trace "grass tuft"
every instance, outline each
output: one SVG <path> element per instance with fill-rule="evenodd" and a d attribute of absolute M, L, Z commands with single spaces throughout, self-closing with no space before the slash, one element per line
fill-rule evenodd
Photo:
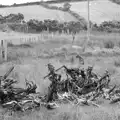
<path fill-rule="evenodd" d="M 107 40 L 103 42 L 105 48 L 109 49 L 113 49 L 115 45 L 114 41 L 108 40 Z"/>
<path fill-rule="evenodd" d="M 118 58 L 114 60 L 114 64 L 116 67 L 120 67 L 120 58 Z"/>

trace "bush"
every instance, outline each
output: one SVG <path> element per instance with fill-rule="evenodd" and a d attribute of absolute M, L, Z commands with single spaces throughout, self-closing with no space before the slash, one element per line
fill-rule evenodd
<path fill-rule="evenodd" d="M 114 64 L 116 67 L 120 67 L 120 59 L 116 59 L 114 62 Z"/>
<path fill-rule="evenodd" d="M 104 47 L 109 49 L 113 49 L 115 45 L 113 41 L 105 41 L 104 43 Z"/>
<path fill-rule="evenodd" d="M 67 11 L 70 9 L 71 5 L 67 2 L 65 4 L 64 2 L 63 9 Z"/>
<path fill-rule="evenodd" d="M 118 47 L 120 48 L 120 40 L 118 43 Z"/>

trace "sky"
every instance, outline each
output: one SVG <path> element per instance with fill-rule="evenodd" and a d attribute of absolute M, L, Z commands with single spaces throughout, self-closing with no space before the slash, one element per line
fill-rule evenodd
<path fill-rule="evenodd" d="M 30 2 L 41 1 L 39 0 L 0 0 L 0 4 L 5 5 L 11 5 L 15 3 L 20 4 L 18 3 L 23 3 Z M 51 1 L 49 0 L 42 0 L 45 1 Z"/>

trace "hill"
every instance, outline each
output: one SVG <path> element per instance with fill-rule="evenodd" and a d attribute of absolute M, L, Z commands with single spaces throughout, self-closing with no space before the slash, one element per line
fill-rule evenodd
<path fill-rule="evenodd" d="M 0 8 L 0 14 L 4 16 L 11 14 L 11 13 L 14 14 L 22 13 L 24 16 L 25 21 L 29 21 L 31 19 L 36 19 L 40 21 L 42 21 L 46 19 L 56 20 L 60 22 L 78 21 L 79 19 L 82 23 L 86 23 L 83 21 L 87 20 L 87 14 L 88 16 L 87 9 L 87 1 L 81 1 L 77 2 L 70 2 L 71 6 L 70 11 L 63 11 L 59 9 L 55 9 L 56 6 L 62 8 L 64 3 L 53 3 L 55 4 L 47 3 L 47 4 L 53 8 L 51 9 L 48 7 L 46 7 L 38 2 L 34 3 L 26 3 L 22 4 L 14 5 L 7 7 Z M 90 2 L 90 20 L 95 23 L 100 24 L 105 21 L 111 21 L 113 20 L 120 21 L 120 7 L 119 5 L 115 3 L 110 0 L 93 0 L 91 1 Z"/>
<path fill-rule="evenodd" d="M 14 7 L 10 7 L 0 8 L 0 14 L 6 16 L 4 15 L 12 14 L 10 13 L 14 14 L 21 13 L 23 14 L 26 21 L 30 20 L 31 19 L 37 19 L 42 21 L 42 20 L 46 19 L 57 20 L 61 22 L 66 21 L 66 22 L 73 21 L 77 21 L 77 19 L 71 15 L 69 13 L 57 10 L 50 10 L 43 7 L 39 5 L 30 5 L 28 6 L 24 6 Z"/>
<path fill-rule="evenodd" d="M 91 21 L 96 23 L 99 24 L 103 22 L 103 21 L 107 21 L 116 20 L 120 21 L 120 5 L 114 3 L 108 0 L 97 0 L 93 1 L 90 1 L 90 19 Z M 77 13 L 81 16 L 85 18 L 87 21 L 87 1 L 83 1 L 79 2 L 72 2 L 71 5 L 71 10 L 75 11 Z M 60 4 L 52 4 L 50 5 L 54 6 L 52 5 L 60 7 L 63 6 L 63 3 L 58 3 Z"/>

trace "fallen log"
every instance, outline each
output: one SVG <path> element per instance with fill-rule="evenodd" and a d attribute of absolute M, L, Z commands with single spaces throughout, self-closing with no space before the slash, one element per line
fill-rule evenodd
<path fill-rule="evenodd" d="M 120 98 L 115 98 L 117 99 L 113 99 L 111 102 L 110 100 L 110 104 L 113 104 L 120 101 Z"/>
<path fill-rule="evenodd" d="M 115 84 L 108 92 L 108 94 L 109 94 L 115 90 L 116 86 Z"/>

